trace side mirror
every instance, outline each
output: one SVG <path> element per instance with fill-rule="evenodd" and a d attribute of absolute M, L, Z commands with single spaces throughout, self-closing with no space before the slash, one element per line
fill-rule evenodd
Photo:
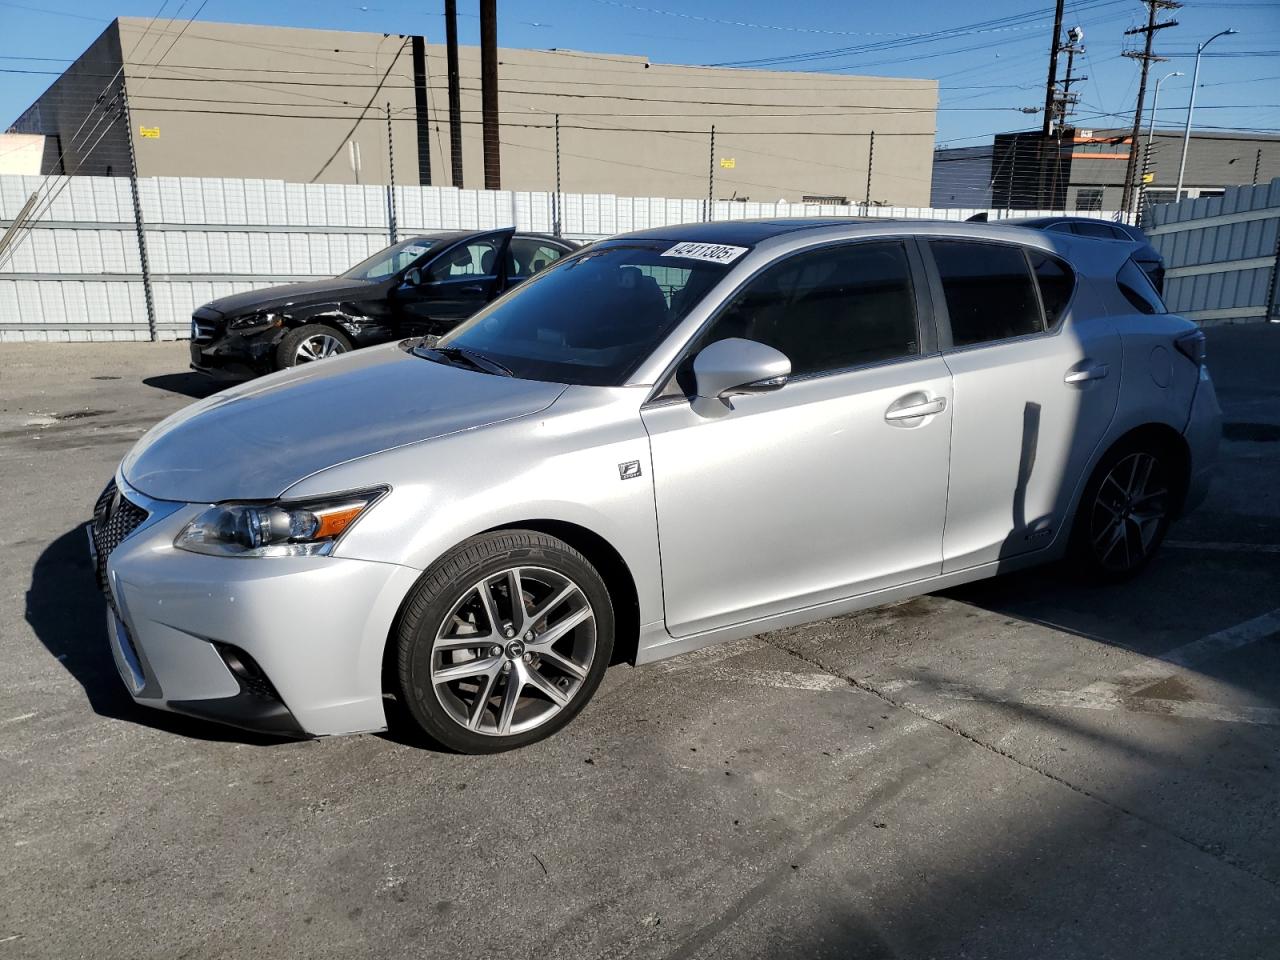
<path fill-rule="evenodd" d="M 404 275 L 404 284 L 410 286 L 418 286 L 422 281 L 421 273 L 418 267 L 413 267 Z"/>
<path fill-rule="evenodd" d="M 780 389 L 791 375 L 791 361 L 778 350 L 758 342 L 739 338 L 730 338 L 712 343 L 696 355 L 693 365 L 697 397 L 705 399 L 718 399 L 736 395 L 757 394 Z"/>

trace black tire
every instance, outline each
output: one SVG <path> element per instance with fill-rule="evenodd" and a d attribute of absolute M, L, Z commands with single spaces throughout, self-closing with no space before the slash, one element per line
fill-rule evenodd
<path fill-rule="evenodd" d="M 522 747 L 550 736 L 570 722 L 590 700 L 610 663 L 614 638 L 614 611 L 605 582 L 584 556 L 560 539 L 531 530 L 507 530 L 477 536 L 453 549 L 423 574 L 402 611 L 392 638 L 396 646 L 399 696 L 408 714 L 428 737 L 451 750 L 472 754 L 495 753 Z M 494 671 L 441 682 L 439 671 L 485 663 L 501 664 Z M 511 606 L 511 579 L 498 577 L 513 568 L 521 569 L 521 612 Z M 562 627 L 576 617 L 582 621 L 543 650 L 537 637 Z M 483 639 L 470 650 L 441 650 L 436 644 L 458 644 L 472 637 Z M 508 683 L 520 682 L 510 715 L 506 711 Z M 525 634 L 504 633 L 504 627 L 518 620 L 529 628 Z M 531 723 L 553 707 L 558 710 L 528 729 L 514 730 L 520 722 Z M 567 702 L 558 705 L 543 690 L 550 683 Z M 481 584 L 493 605 L 482 608 Z M 485 610 L 494 611 L 501 623 L 491 624 Z M 575 668 L 582 676 L 557 667 L 558 662 Z M 567 599 L 556 605 L 553 597 L 568 595 Z M 591 662 L 582 663 L 588 645 Z M 542 683 L 527 679 L 536 672 Z M 532 636 L 526 651 L 522 640 Z"/>
<path fill-rule="evenodd" d="M 1182 483 L 1177 461 L 1166 446 L 1147 439 L 1137 438 L 1117 445 L 1106 453 L 1096 467 L 1083 491 L 1073 525 L 1069 559 L 1076 572 L 1087 580 L 1103 583 L 1120 583 L 1133 578 L 1147 566 L 1163 541 L 1180 500 Z M 1136 497 L 1133 488 L 1136 480 L 1143 484 Z"/>
<path fill-rule="evenodd" d="M 349 338 L 342 332 L 333 327 L 321 324 L 307 324 L 288 332 L 277 346 L 276 355 L 276 369 L 283 370 L 309 361 L 299 358 L 299 350 L 305 342 L 321 338 L 327 338 L 335 344 L 337 348 L 335 355 L 352 351 L 353 346 Z"/>

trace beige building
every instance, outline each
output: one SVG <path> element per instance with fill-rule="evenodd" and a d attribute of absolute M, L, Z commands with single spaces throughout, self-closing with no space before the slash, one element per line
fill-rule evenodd
<path fill-rule="evenodd" d="M 388 183 L 407 184 L 452 185 L 445 48 L 419 37 L 198 22 L 187 26 L 121 17 L 12 126 L 10 132 L 48 136 L 44 172 L 128 175 L 130 139 L 139 176 L 251 177 L 327 183 Z M 576 51 L 499 50 L 501 187 L 516 190 L 554 190 L 557 168 L 555 124 L 558 115 L 561 190 L 634 196 L 706 198 L 712 174 L 715 199 L 865 201 L 887 205 L 926 206 L 929 202 L 937 97 L 936 81 L 665 65 L 630 56 Z M 483 187 L 479 48 L 460 49 L 463 187 Z"/>

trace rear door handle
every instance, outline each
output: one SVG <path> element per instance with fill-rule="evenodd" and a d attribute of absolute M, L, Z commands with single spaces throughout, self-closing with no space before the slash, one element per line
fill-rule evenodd
<path fill-rule="evenodd" d="M 885 412 L 884 419 L 891 423 L 907 420 L 916 419 L 942 412 L 946 406 L 946 397 L 927 398 L 923 393 L 907 394 L 893 403 Z"/>
<path fill-rule="evenodd" d="M 1109 365 L 1104 362 L 1087 362 L 1083 367 L 1070 369 L 1064 377 L 1064 382 L 1068 384 L 1078 384 L 1093 380 L 1099 380 L 1105 378 L 1109 372 Z"/>

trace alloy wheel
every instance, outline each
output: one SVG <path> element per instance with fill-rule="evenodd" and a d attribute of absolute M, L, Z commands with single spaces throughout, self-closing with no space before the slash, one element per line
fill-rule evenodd
<path fill-rule="evenodd" d="M 1099 563 L 1108 570 L 1122 572 L 1135 568 L 1145 562 L 1155 545 L 1169 511 L 1169 489 L 1163 466 L 1154 455 L 1141 451 L 1124 456 L 1105 476 L 1095 498 L 1090 534 L 1090 541 Z"/>
<path fill-rule="evenodd" d="M 301 341 L 295 352 L 295 362 L 300 363 L 316 361 L 346 352 L 344 346 L 333 336 L 326 334 L 317 334 Z"/>
<path fill-rule="evenodd" d="M 468 588 L 441 623 L 432 648 L 430 674 L 435 697 L 452 720 L 466 730 L 490 736 L 507 736 L 527 732 L 548 722 L 572 702 L 583 687 L 597 651 L 595 612 L 580 586 L 562 573 L 541 567 L 517 566 L 491 574 Z"/>

